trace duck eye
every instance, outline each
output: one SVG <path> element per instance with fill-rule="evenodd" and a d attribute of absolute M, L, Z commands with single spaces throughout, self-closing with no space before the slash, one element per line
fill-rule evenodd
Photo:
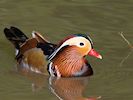
<path fill-rule="evenodd" d="M 84 42 L 83 44 L 81 41 L 80 46 L 84 46 Z"/>

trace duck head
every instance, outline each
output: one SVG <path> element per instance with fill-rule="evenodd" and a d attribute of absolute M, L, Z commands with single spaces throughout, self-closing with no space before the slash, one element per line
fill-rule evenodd
<path fill-rule="evenodd" d="M 59 43 L 59 44 L 53 53 L 49 56 L 48 55 L 48 60 L 52 60 L 59 52 L 65 49 L 65 47 L 70 47 L 68 46 L 73 47 L 77 48 L 76 49 L 77 52 L 78 50 L 80 56 L 81 55 L 83 57 L 87 55 L 93 56 L 97 58 L 102 59 L 102 57 L 99 53 L 95 51 L 93 47 L 93 43 L 90 37 L 84 34 L 75 34 L 73 35 L 72 35 L 68 37 Z"/>

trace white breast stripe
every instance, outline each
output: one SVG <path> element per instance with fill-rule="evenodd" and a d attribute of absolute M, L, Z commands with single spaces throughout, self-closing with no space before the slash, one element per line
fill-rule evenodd
<path fill-rule="evenodd" d="M 52 68 L 52 64 L 54 63 L 51 62 L 48 67 L 49 67 L 48 70 L 51 76 L 55 76 L 53 71 Z"/>

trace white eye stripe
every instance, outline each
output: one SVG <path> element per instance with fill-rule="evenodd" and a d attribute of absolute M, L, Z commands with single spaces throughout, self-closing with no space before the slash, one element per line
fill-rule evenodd
<path fill-rule="evenodd" d="M 92 45 L 91 44 L 88 39 L 87 39 L 83 37 L 75 37 L 70 39 L 69 39 L 65 41 L 61 46 L 60 44 L 60 48 L 59 46 L 49 57 L 48 55 L 48 59 L 49 61 L 53 59 L 60 50 L 65 46 L 69 45 L 70 46 L 75 45 L 81 48 L 84 48 L 86 46 Z M 82 46 L 79 44 L 81 43 L 85 44 Z M 89 50 L 89 49 L 88 48 L 88 50 Z M 87 52 L 88 52 L 88 51 L 87 50 Z"/>

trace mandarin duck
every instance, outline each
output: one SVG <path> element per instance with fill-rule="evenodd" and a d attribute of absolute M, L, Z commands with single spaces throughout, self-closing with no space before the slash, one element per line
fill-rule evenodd
<path fill-rule="evenodd" d="M 92 41 L 89 36 L 88 36 L 84 34 L 75 34 L 68 37 L 61 41 L 58 45 L 54 44 L 53 44 L 48 41 L 38 33 L 37 32 L 33 32 L 33 38 L 29 39 L 24 33 L 17 28 L 15 27 L 11 27 L 10 29 L 6 28 L 4 30 L 5 35 L 9 41 L 11 41 L 14 45 L 16 49 L 16 57 L 20 70 L 21 68 L 25 70 L 30 69 L 30 70 L 38 73 L 42 73 L 46 72 L 46 68 L 45 65 L 47 64 L 45 61 L 45 59 L 47 59 L 49 63 L 48 62 L 47 68 L 48 71 L 51 76 L 64 77 L 83 76 L 88 76 L 93 74 L 93 71 L 90 65 L 86 59 L 85 56 L 88 55 L 94 56 L 98 58 L 102 59 L 102 56 L 93 49 L 93 45 Z"/>
<path fill-rule="evenodd" d="M 49 60 L 48 69 L 49 73 L 53 76 L 62 77 L 66 77 L 89 76 L 93 74 L 93 69 L 92 71 L 91 65 L 90 65 L 85 57 L 86 55 L 90 55 L 95 57 L 98 58 L 102 59 L 102 57 L 99 53 L 94 50 L 92 41 L 90 37 L 84 34 L 75 34 L 66 38 L 59 43 L 55 49 L 47 58 Z"/>
<path fill-rule="evenodd" d="M 48 41 L 37 32 L 33 32 L 32 35 L 33 37 L 32 38 L 28 38 L 22 31 L 15 27 L 12 27 L 12 25 L 9 29 L 7 28 L 4 29 L 4 33 L 6 37 L 14 46 L 16 50 L 16 57 L 15 57 L 17 61 L 17 67 L 19 71 L 23 71 L 25 72 L 30 71 L 43 74 L 48 74 L 47 69 L 47 63 L 45 59 L 47 55 L 50 55 L 53 51 L 56 45 L 51 43 Z M 39 48 L 40 46 L 42 47 L 43 45 L 43 48 Z"/>

